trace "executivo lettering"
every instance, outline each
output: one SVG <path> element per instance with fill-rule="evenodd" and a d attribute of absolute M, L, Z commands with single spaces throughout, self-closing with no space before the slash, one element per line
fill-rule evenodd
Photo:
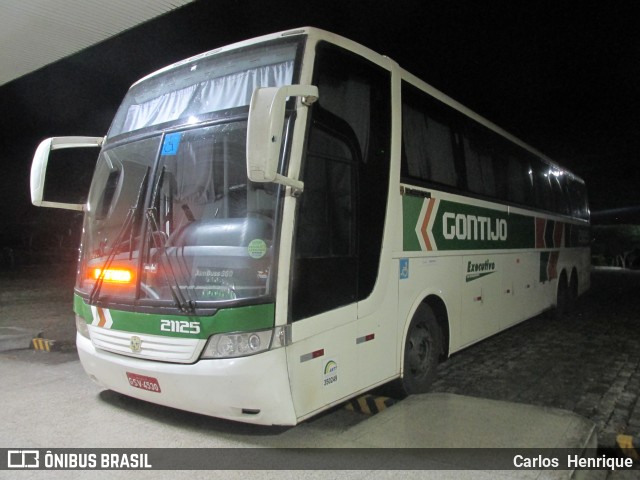
<path fill-rule="evenodd" d="M 482 263 L 474 263 L 469 260 L 467 268 L 467 273 L 477 272 L 479 273 L 484 272 L 495 271 L 495 263 L 488 261 L 490 260 L 486 260 Z"/>
<path fill-rule="evenodd" d="M 489 275 L 496 272 L 496 263 L 488 259 L 487 259 L 483 262 L 477 262 L 469 261 L 467 262 L 466 281 L 469 282 L 476 279 Z"/>
<path fill-rule="evenodd" d="M 506 241 L 508 236 L 507 220 L 482 216 L 470 215 L 459 213 L 445 212 L 442 217 L 443 227 L 443 237 L 448 240 L 477 240 Z"/>

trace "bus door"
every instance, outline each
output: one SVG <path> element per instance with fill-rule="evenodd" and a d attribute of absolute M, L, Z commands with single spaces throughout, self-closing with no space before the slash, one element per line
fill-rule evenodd
<path fill-rule="evenodd" d="M 354 146 L 342 132 L 345 123 L 319 106 L 315 106 L 307 144 L 307 152 L 303 166 L 304 191 L 299 200 L 295 234 L 295 242 L 291 284 L 290 315 L 292 323 L 292 344 L 288 350 L 288 361 L 292 392 L 297 415 L 301 416 L 349 394 L 355 382 L 357 360 L 353 342 L 355 336 L 357 313 L 358 262 L 356 237 L 357 213 L 356 203 L 358 158 Z"/>
<path fill-rule="evenodd" d="M 311 108 L 304 157 L 301 164 L 301 178 L 304 183 L 304 191 L 298 200 L 292 261 L 289 320 L 291 324 L 292 344 L 288 349 L 288 361 L 293 399 L 298 416 L 339 400 L 372 383 L 371 379 L 365 377 L 360 366 L 371 364 L 359 357 L 363 354 L 389 358 L 389 365 L 393 365 L 395 348 L 382 348 L 383 342 L 359 343 L 358 302 L 370 297 L 376 284 L 380 263 L 388 193 L 391 120 L 391 73 L 357 55 L 325 42 L 316 45 L 315 65 L 312 83 L 318 87 L 319 99 Z M 367 329 L 365 337 L 375 338 L 376 331 Z M 379 318 L 368 318 L 368 322 L 378 326 Z"/>

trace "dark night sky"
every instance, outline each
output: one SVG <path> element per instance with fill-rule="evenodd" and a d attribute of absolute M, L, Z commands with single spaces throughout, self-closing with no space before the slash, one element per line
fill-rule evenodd
<path fill-rule="evenodd" d="M 640 33 L 636 1 L 457 1 L 453 0 L 389 1 L 308 0 L 302 1 L 202 0 L 0 87 L 0 133 L 2 140 L 0 171 L 2 212 L 0 244 L 19 242 L 19 233 L 39 219 L 52 216 L 30 206 L 28 180 L 31 157 L 39 141 L 51 135 L 105 135 L 117 106 L 131 83 L 148 73 L 177 60 L 239 40 L 300 26 L 316 26 L 349 37 L 395 60 L 405 68 L 584 177 L 588 183 L 592 210 L 639 204 L 640 171 L 635 163 L 640 158 L 640 115 Z"/>

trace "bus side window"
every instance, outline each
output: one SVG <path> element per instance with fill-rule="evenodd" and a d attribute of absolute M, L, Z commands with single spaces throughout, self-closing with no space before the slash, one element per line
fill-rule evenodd
<path fill-rule="evenodd" d="M 403 87 L 402 114 L 402 127 L 403 155 L 402 176 L 419 181 L 432 182 L 453 187 L 459 187 L 460 177 L 456 163 L 454 132 L 452 126 L 452 119 L 447 116 L 438 105 L 425 94 L 404 83 Z"/>
<path fill-rule="evenodd" d="M 296 321 L 350 304 L 368 297 L 373 290 L 378 277 L 389 185 L 389 161 L 391 121 L 391 90 L 390 73 L 356 54 L 321 41 L 316 49 L 316 66 L 312 83 L 320 90 L 319 100 L 311 108 L 306 150 L 301 169 L 304 191 L 298 202 L 294 245 L 295 254 L 291 286 L 291 320 Z"/>
<path fill-rule="evenodd" d="M 529 162 L 513 155 L 508 155 L 508 199 L 518 204 L 527 205 L 531 203 L 533 186 Z"/>
<path fill-rule="evenodd" d="M 570 198 L 571 210 L 571 215 L 588 221 L 589 213 L 587 198 L 586 189 L 584 184 L 572 178 L 568 178 L 568 189 Z"/>
<path fill-rule="evenodd" d="M 309 135 L 303 175 L 305 188 L 300 198 L 295 243 L 295 266 L 292 279 L 293 293 L 291 308 L 292 320 L 303 319 L 356 301 L 357 287 L 356 211 L 355 198 L 357 190 L 355 168 L 360 157 L 357 138 L 351 129 L 351 135 L 343 134 L 350 131 L 347 123 L 316 105 Z"/>
<path fill-rule="evenodd" d="M 567 215 L 570 213 L 569 200 L 566 194 L 566 190 L 564 186 L 565 182 L 565 177 L 562 173 L 558 174 L 550 173 L 551 188 L 553 193 L 554 209 L 555 212 Z"/>
<path fill-rule="evenodd" d="M 469 191 L 480 194 L 495 197 L 496 193 L 496 185 L 492 158 L 489 151 L 480 147 L 481 143 L 476 141 L 473 136 L 466 133 L 463 138 L 464 155 L 466 167 L 467 183 Z"/>
<path fill-rule="evenodd" d="M 552 211 L 553 207 L 551 185 L 549 179 L 549 166 L 541 162 L 539 162 L 532 166 L 533 170 L 535 202 L 535 207 L 545 210 Z"/>
<path fill-rule="evenodd" d="M 354 200 L 355 186 L 353 142 L 351 146 L 321 124 L 316 119 L 310 133 L 305 171 L 305 190 L 300 202 L 300 212 L 296 254 L 300 257 L 317 257 L 353 255 L 355 248 L 355 223 L 354 219 L 355 209 Z"/>

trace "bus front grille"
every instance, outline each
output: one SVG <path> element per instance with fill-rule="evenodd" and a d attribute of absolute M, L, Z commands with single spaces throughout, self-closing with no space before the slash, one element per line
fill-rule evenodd
<path fill-rule="evenodd" d="M 129 332 L 107 329 L 95 326 L 89 326 L 91 340 L 95 348 L 123 355 L 150 360 L 177 363 L 192 363 L 197 360 L 206 340 L 170 337 Z"/>

